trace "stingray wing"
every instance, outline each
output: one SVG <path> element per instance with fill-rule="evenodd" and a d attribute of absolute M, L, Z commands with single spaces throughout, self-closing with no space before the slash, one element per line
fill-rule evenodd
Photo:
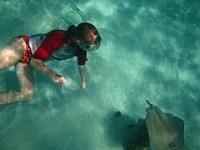
<path fill-rule="evenodd" d="M 183 150 L 184 148 L 184 122 L 180 118 L 176 117 L 171 114 L 162 112 L 157 106 L 154 106 L 148 102 L 149 106 L 147 109 L 146 122 L 147 127 L 150 140 L 150 149 L 153 150 Z"/>

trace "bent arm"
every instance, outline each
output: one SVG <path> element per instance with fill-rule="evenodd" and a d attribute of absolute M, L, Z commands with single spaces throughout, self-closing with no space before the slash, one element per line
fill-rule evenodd
<path fill-rule="evenodd" d="M 42 60 L 38 59 L 32 58 L 30 63 L 31 65 L 32 66 L 36 69 L 40 71 L 42 73 L 48 76 L 56 83 L 60 86 L 68 81 L 62 76 L 58 75 L 53 71 L 46 66 Z"/>
<path fill-rule="evenodd" d="M 33 58 L 31 60 L 31 64 L 30 62 L 31 66 L 32 66 L 36 69 L 40 71 L 42 73 L 48 76 L 53 79 L 53 78 L 57 76 L 55 72 L 54 72 L 46 66 L 42 60 Z"/>
<path fill-rule="evenodd" d="M 80 76 L 81 76 L 82 84 L 81 88 L 84 89 L 86 89 L 86 85 L 85 72 L 85 65 L 78 65 Z"/>

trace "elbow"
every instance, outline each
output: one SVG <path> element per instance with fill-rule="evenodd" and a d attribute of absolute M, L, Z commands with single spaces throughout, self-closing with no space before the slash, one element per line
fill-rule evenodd
<path fill-rule="evenodd" d="M 79 70 L 84 71 L 85 69 L 85 65 L 79 65 Z"/>

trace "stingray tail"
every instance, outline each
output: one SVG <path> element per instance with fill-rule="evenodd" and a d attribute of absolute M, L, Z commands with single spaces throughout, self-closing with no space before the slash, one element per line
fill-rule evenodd
<path fill-rule="evenodd" d="M 153 106 L 147 99 L 146 101 L 151 109 Z"/>

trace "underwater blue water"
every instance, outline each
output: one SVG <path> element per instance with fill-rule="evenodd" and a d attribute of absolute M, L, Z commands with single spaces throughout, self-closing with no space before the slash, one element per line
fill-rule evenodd
<path fill-rule="evenodd" d="M 98 29 L 102 38 L 102 44 L 99 50 L 93 55 L 88 55 L 88 59 L 86 71 L 87 79 L 87 90 L 83 91 L 80 90 L 80 79 L 75 58 L 61 62 L 52 61 L 47 63 L 51 68 L 60 74 L 64 75 L 69 81 L 68 85 L 60 88 L 55 85 L 45 76 L 36 71 L 36 87 L 34 96 L 31 101 L 20 103 L 0 106 L 0 150 L 53 150 L 123 150 L 123 145 L 130 135 L 130 131 L 125 130 L 122 128 L 134 120 L 145 118 L 147 104 L 145 100 L 147 99 L 152 103 L 159 106 L 163 111 L 172 113 L 183 119 L 185 124 L 185 140 L 190 150 L 200 150 L 200 82 L 199 78 L 200 74 L 200 70 L 199 66 L 200 60 L 200 1 L 194 0 L 171 0 L 167 1 L 163 0 L 158 1 L 154 0 L 125 0 L 121 1 L 109 0 L 103 0 L 99 1 L 91 0 L 70 0 L 66 1 L 58 0 L 57 1 L 51 0 L 1 0 L 0 3 L 0 48 L 14 36 L 22 34 L 30 35 L 49 31 L 56 28 L 65 30 L 67 26 L 61 18 L 62 13 L 68 19 L 76 24 L 81 22 L 80 16 L 69 7 L 70 3 L 75 3 L 82 11 L 85 15 L 87 20 L 95 25 Z M 14 66 L 0 72 L 0 92 L 18 89 L 19 85 L 15 74 Z M 119 110 L 125 118 L 121 123 L 113 121 L 114 113 Z"/>

